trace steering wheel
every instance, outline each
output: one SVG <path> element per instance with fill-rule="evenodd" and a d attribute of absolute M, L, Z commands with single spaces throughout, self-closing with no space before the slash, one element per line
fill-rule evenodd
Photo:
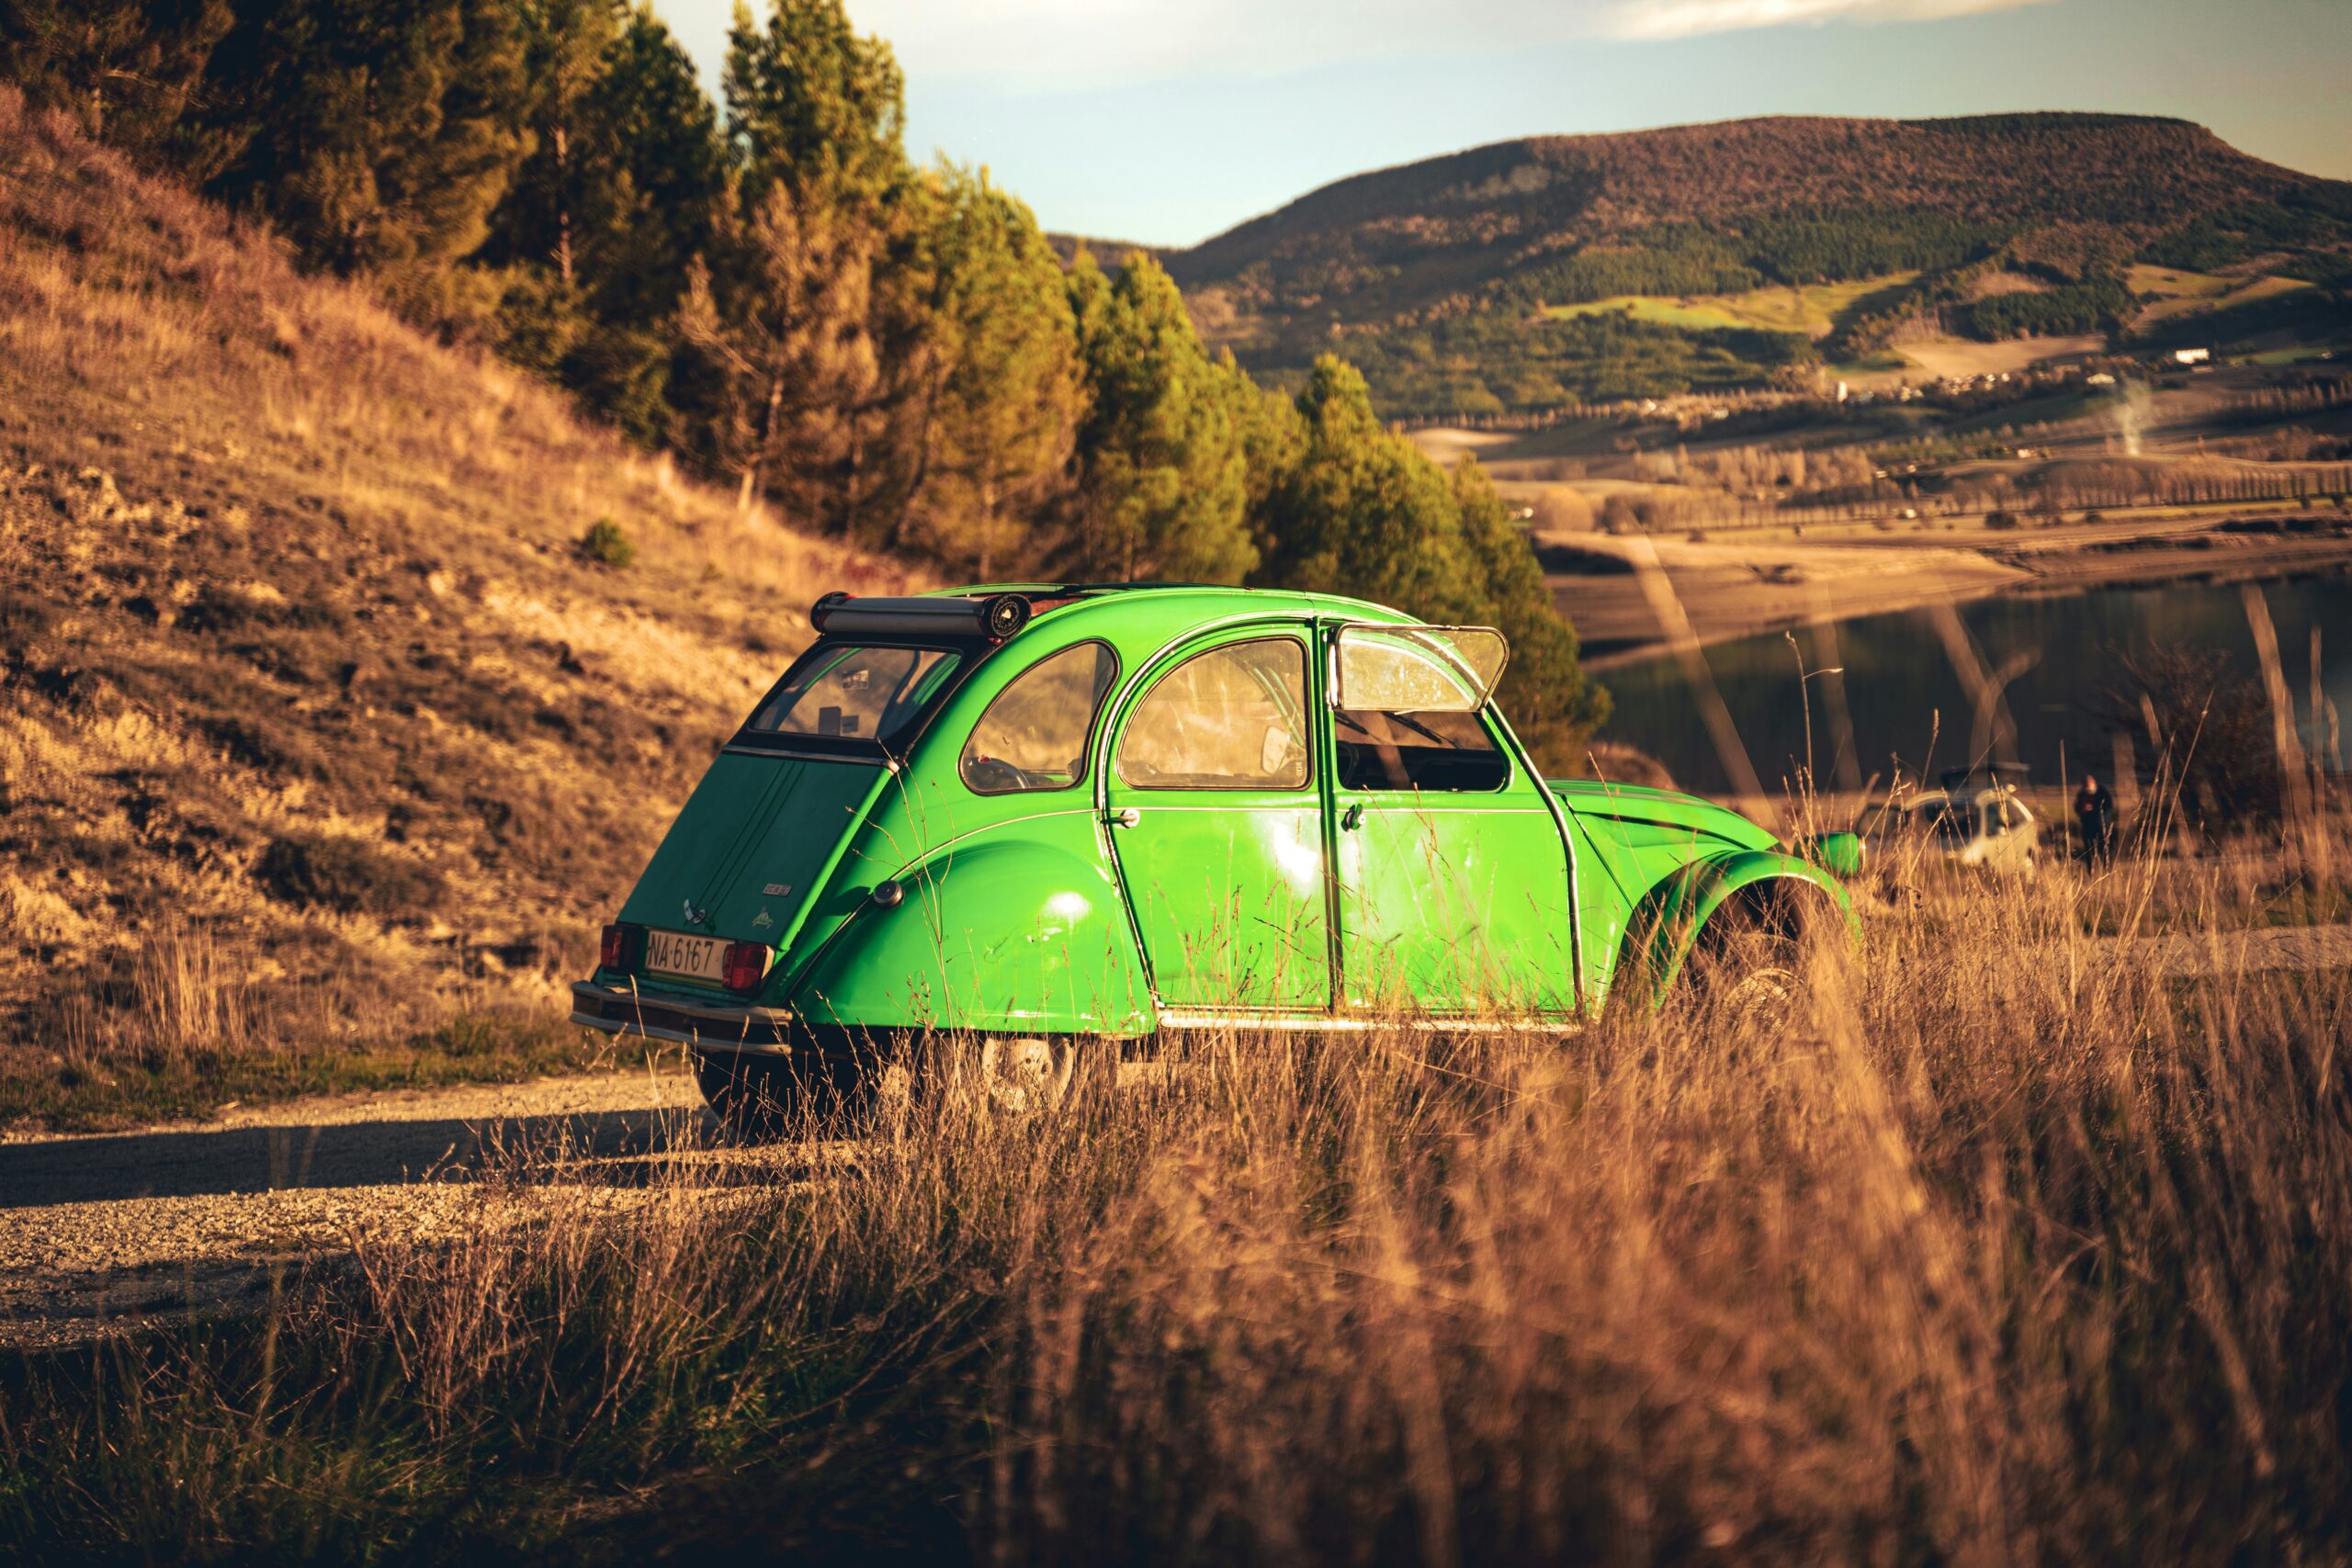
<path fill-rule="evenodd" d="M 1001 759 L 984 757 L 972 760 L 964 770 L 964 777 L 969 787 L 981 794 L 1007 793 L 1030 787 L 1031 778 L 1023 770 Z"/>

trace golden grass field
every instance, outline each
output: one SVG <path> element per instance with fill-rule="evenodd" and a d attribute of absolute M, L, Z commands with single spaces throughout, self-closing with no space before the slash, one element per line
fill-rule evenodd
<path fill-rule="evenodd" d="M 631 1174 L 626 1201 L 560 1149 L 521 1150 L 425 1241 L 363 1226 L 345 1262 L 291 1271 L 263 1311 L 0 1364 L 0 1540 L 75 1557 L 616 1562 L 722 1551 L 776 1561 L 2212 1562 L 2334 1560 L 2352 1526 L 2346 1338 L 2352 1326 L 2352 1102 L 2339 1056 L 2352 1021 L 2352 972 L 2254 969 L 2229 962 L 2225 933 L 2324 884 L 2340 904 L 2351 839 L 2289 852 L 2051 871 L 2031 883 L 1951 882 L 1899 859 L 1871 880 L 1860 946 L 1815 945 L 1793 1004 L 1679 996 L 1661 1012 L 1625 1008 L 1570 1041 L 1471 1027 L 1438 1037 L 1404 1026 L 1320 1046 L 1246 1032 L 1198 1042 L 1140 1088 L 1017 1112 L 953 1090 L 857 1120 L 801 1120 L 773 1144 Z"/>

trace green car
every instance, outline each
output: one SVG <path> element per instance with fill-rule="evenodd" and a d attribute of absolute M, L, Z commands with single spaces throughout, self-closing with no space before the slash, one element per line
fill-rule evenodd
<path fill-rule="evenodd" d="M 574 987 L 575 1023 L 685 1043 L 722 1112 L 791 1084 L 843 1084 L 942 1045 L 994 1078 L 1055 1092 L 1182 1031 L 1234 1026 L 1346 1032 L 1376 1019 L 1513 1021 L 1567 1031 L 1615 992 L 1658 997 L 1707 931 L 1818 907 L 1852 919 L 1837 876 L 1859 868 L 1859 840 L 1832 834 L 1793 853 L 1735 812 L 1662 789 L 1543 778 L 1491 698 L 1509 650 L 1491 628 L 1431 626 L 1373 604 L 1320 594 L 1180 585 L 1033 583 L 887 598 L 827 595 L 810 613 L 820 637 L 759 704 L 703 778 L 604 937 L 597 972 Z"/>

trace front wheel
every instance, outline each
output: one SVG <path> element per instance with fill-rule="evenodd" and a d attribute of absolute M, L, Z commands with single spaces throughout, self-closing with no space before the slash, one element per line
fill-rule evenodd
<path fill-rule="evenodd" d="M 1741 1023 L 1771 1029 L 1793 1021 L 1806 1010 L 1812 987 L 1810 968 L 1826 914 L 1818 897 L 1781 895 L 1761 898 L 1739 898 L 1717 910 L 1700 931 L 1684 966 L 1688 985 L 1702 1004 Z"/>
<path fill-rule="evenodd" d="M 1115 1081 L 1117 1049 L 1114 1043 L 1067 1036 L 986 1036 L 979 1038 L 974 1056 L 978 1086 L 994 1106 L 1010 1111 L 1031 1111 L 1080 1103 Z"/>

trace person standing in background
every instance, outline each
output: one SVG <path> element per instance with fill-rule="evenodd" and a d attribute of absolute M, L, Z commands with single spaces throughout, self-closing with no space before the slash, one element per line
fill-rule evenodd
<path fill-rule="evenodd" d="M 2100 786 L 2095 775 L 2086 774 L 2073 805 L 2085 860 L 2096 863 L 2113 858 L 2116 832 L 2116 814 L 2112 795 Z"/>

